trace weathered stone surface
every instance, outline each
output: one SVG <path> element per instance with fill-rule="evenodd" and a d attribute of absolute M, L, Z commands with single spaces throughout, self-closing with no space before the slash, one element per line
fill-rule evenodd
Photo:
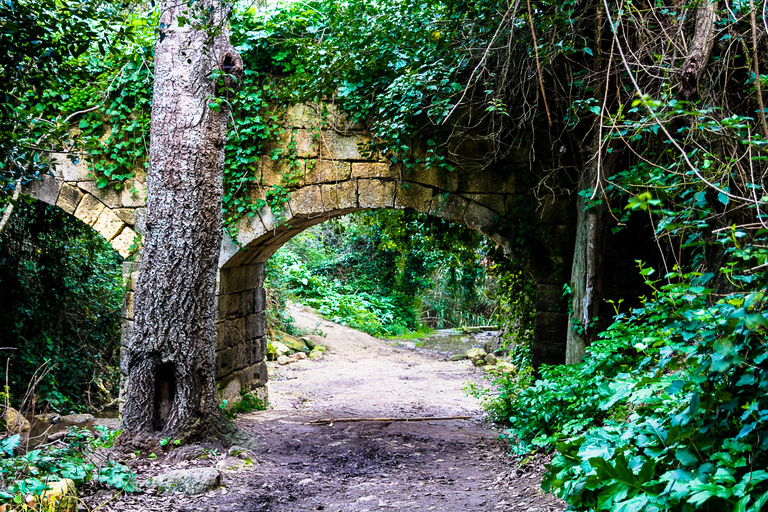
<path fill-rule="evenodd" d="M 421 168 L 407 173 L 402 176 L 402 179 L 420 184 L 437 188 L 445 191 L 454 192 L 458 190 L 458 173 L 447 171 L 437 168 Z"/>
<path fill-rule="evenodd" d="M 245 317 L 245 333 L 247 338 L 252 338 L 266 335 L 266 313 L 263 311 Z"/>
<path fill-rule="evenodd" d="M 534 335 L 537 340 L 548 341 L 565 344 L 567 334 L 568 315 L 564 313 L 546 312 L 537 312 L 534 323 Z"/>
<path fill-rule="evenodd" d="M 464 213 L 469 203 L 467 200 L 454 194 L 441 194 L 434 197 L 430 206 L 430 213 L 444 219 L 463 224 Z"/>
<path fill-rule="evenodd" d="M 485 358 L 487 354 L 484 349 L 477 347 L 468 350 L 465 354 L 467 358 L 471 360 L 472 363 L 476 366 L 482 366 L 485 362 Z"/>
<path fill-rule="evenodd" d="M 346 136 L 329 131 L 323 131 L 319 137 L 320 149 L 320 158 L 332 160 L 367 160 L 361 153 L 359 145 L 366 143 L 370 139 L 362 134 Z"/>
<path fill-rule="evenodd" d="M 131 208 L 119 208 L 112 211 L 125 223 L 131 226 L 135 225 L 135 209 Z"/>
<path fill-rule="evenodd" d="M 225 320 L 217 324 L 217 341 L 216 350 L 219 351 L 245 341 L 247 338 L 245 327 L 245 318 L 243 317 Z"/>
<path fill-rule="evenodd" d="M 71 414 L 69 415 L 61 416 L 61 422 L 78 423 L 83 423 L 91 421 L 94 421 L 95 417 L 91 414 Z"/>
<path fill-rule="evenodd" d="M 314 137 L 312 133 L 305 129 L 299 129 L 292 132 L 293 141 L 296 145 L 297 154 L 299 158 L 316 158 L 319 154 L 319 146 L 316 135 Z"/>
<path fill-rule="evenodd" d="M 234 293 L 219 295 L 219 318 L 225 318 L 244 317 L 257 312 L 264 310 L 265 293 L 263 288 L 256 288 Z"/>
<path fill-rule="evenodd" d="M 467 226 L 489 236 L 493 233 L 495 227 L 498 219 L 498 214 L 492 210 L 484 206 L 474 202 L 470 202 L 464 214 L 464 221 Z"/>
<path fill-rule="evenodd" d="M 177 462 L 190 461 L 205 457 L 207 453 L 203 446 L 193 444 L 191 445 L 185 445 L 171 451 L 167 458 L 167 461 L 172 462 Z"/>
<path fill-rule="evenodd" d="M 382 162 L 356 162 L 351 164 L 351 178 L 399 178 L 399 168 L 388 163 Z"/>
<path fill-rule="evenodd" d="M 3 417 L 5 420 L 7 430 L 12 433 L 28 432 L 31 428 L 30 422 L 21 414 L 15 409 L 7 406 L 4 411 Z"/>
<path fill-rule="evenodd" d="M 95 181 L 82 181 L 77 183 L 78 187 L 86 193 L 92 195 L 109 208 L 118 208 L 122 206 L 121 193 L 111 186 L 100 188 L 97 186 Z"/>
<path fill-rule="evenodd" d="M 239 378 L 233 376 L 232 378 L 227 378 L 220 382 L 218 387 L 220 388 L 217 393 L 220 406 L 223 405 L 226 410 L 231 410 L 241 399 L 241 384 Z M 226 382 L 223 386 L 222 384 Z"/>
<path fill-rule="evenodd" d="M 175 470 L 165 473 L 151 479 L 151 486 L 156 488 L 162 492 L 172 492 L 179 491 L 188 494 L 200 494 L 217 487 L 221 484 L 221 474 L 217 469 L 210 467 L 199 468 Z"/>
<path fill-rule="evenodd" d="M 268 379 L 268 369 L 265 361 L 260 362 L 245 368 L 235 373 L 235 374 L 239 379 L 244 390 L 251 391 L 266 386 Z"/>
<path fill-rule="evenodd" d="M 234 371 L 246 368 L 250 362 L 250 355 L 246 343 L 242 343 L 216 352 L 216 379 L 231 375 Z"/>
<path fill-rule="evenodd" d="M 129 257 L 133 253 L 132 249 L 136 240 L 136 234 L 130 227 L 125 227 L 116 237 L 111 240 L 111 244 L 119 254 L 125 258 Z"/>
<path fill-rule="evenodd" d="M 216 469 L 223 472 L 228 472 L 233 473 L 242 470 L 246 465 L 246 461 L 236 458 L 228 457 L 216 463 Z"/>
<path fill-rule="evenodd" d="M 506 213 L 506 199 L 508 196 L 504 194 L 468 194 L 464 197 L 491 209 L 498 213 Z"/>
<path fill-rule="evenodd" d="M 259 160 L 260 184 L 268 187 L 275 184 L 279 184 L 283 176 L 287 176 L 291 174 L 298 176 L 304 173 L 305 160 L 292 160 L 283 156 L 273 161 L 270 156 L 266 155 Z"/>
<path fill-rule="evenodd" d="M 74 186 L 64 183 L 63 183 L 60 189 L 59 195 L 56 202 L 56 206 L 57 206 L 69 214 L 74 214 L 80 202 L 84 196 L 84 193 Z"/>
<path fill-rule="evenodd" d="M 266 356 L 267 341 L 265 336 L 255 338 L 248 341 L 249 348 L 250 354 L 250 364 L 253 365 L 265 360 Z"/>
<path fill-rule="evenodd" d="M 310 128 L 319 127 L 321 123 L 320 108 L 314 104 L 298 104 L 289 106 L 283 114 L 282 120 L 286 127 L 300 128 Z"/>
<path fill-rule="evenodd" d="M 124 318 L 133 319 L 134 317 L 134 292 L 130 291 L 124 295 L 123 306 L 123 314 Z"/>
<path fill-rule="evenodd" d="M 395 208 L 411 208 L 417 211 L 422 212 L 428 211 L 433 196 L 432 189 L 413 183 L 404 182 L 400 184 L 396 191 L 395 203 Z"/>
<path fill-rule="evenodd" d="M 351 209 L 357 207 L 357 181 L 347 181 L 338 184 L 326 185 L 321 186 L 323 205 L 324 211 L 330 211 L 342 209 Z"/>
<path fill-rule="evenodd" d="M 537 312 L 557 312 L 561 303 L 563 304 L 567 302 L 563 295 L 563 285 L 541 284 L 536 284 L 535 301 L 535 308 Z"/>
<path fill-rule="evenodd" d="M 51 162 L 55 169 L 54 173 L 62 178 L 65 182 L 75 182 L 91 180 L 92 178 L 86 162 L 81 156 L 62 153 L 55 153 L 51 155 Z M 74 158 L 77 163 L 73 162 Z"/>
<path fill-rule="evenodd" d="M 125 225 L 121 219 L 111 210 L 108 208 L 104 208 L 97 219 L 93 226 L 94 229 L 98 232 L 106 239 L 110 241 L 123 229 Z"/>
<path fill-rule="evenodd" d="M 62 183 L 62 180 L 53 177 L 49 175 L 45 175 L 40 179 L 34 180 L 23 186 L 20 192 L 52 205 L 56 205 Z"/>
<path fill-rule="evenodd" d="M 396 183 L 391 181 L 372 180 L 358 180 L 358 201 L 360 208 L 391 208 L 394 203 L 395 191 Z"/>
<path fill-rule="evenodd" d="M 147 190 L 145 182 L 137 179 L 131 179 L 124 182 L 120 194 L 121 205 L 124 207 L 142 207 L 146 205 Z"/>
<path fill-rule="evenodd" d="M 93 226 L 106 206 L 93 196 L 86 194 L 80 202 L 74 213 L 75 216 L 86 224 Z"/>
<path fill-rule="evenodd" d="M 289 203 L 293 215 L 308 215 L 321 212 L 322 204 L 321 187 L 316 185 L 302 188 L 292 193 Z"/>
<path fill-rule="evenodd" d="M 347 162 L 331 160 L 313 160 L 306 163 L 306 173 L 304 177 L 304 182 L 308 185 L 322 183 L 332 183 L 341 182 L 349 179 L 351 174 L 351 164 Z"/>
<path fill-rule="evenodd" d="M 280 365 L 286 365 L 290 363 L 291 361 L 290 357 L 286 355 L 279 355 L 277 359 L 277 363 Z"/>
<path fill-rule="evenodd" d="M 78 510 L 78 495 L 74 480 L 66 478 L 52 483 L 48 483 L 48 489 L 42 492 L 40 496 L 31 495 L 26 501 L 28 506 L 35 510 L 44 510 L 54 512 L 65 512 Z"/>
<path fill-rule="evenodd" d="M 262 286 L 264 277 L 264 264 L 254 264 L 252 265 L 244 265 L 236 267 L 223 269 L 220 272 L 221 286 L 220 293 L 225 294 L 234 293 L 254 289 Z"/>

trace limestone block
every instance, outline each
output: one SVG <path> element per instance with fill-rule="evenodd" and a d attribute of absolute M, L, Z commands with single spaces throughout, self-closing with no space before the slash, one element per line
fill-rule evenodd
<path fill-rule="evenodd" d="M 103 188 L 99 188 L 94 181 L 82 181 L 77 183 L 78 187 L 85 192 L 92 195 L 98 199 L 108 207 L 111 208 L 117 208 L 122 207 L 121 193 L 112 186 L 108 186 Z"/>
<path fill-rule="evenodd" d="M 532 196 L 519 194 L 521 195 L 506 195 L 506 219 L 516 219 L 531 218 L 532 220 L 535 210 L 535 200 Z"/>
<path fill-rule="evenodd" d="M 135 290 L 135 284 L 139 269 L 140 262 L 124 261 L 122 265 L 122 274 L 123 284 L 130 285 L 130 289 Z M 131 280 L 133 282 L 131 285 Z"/>
<path fill-rule="evenodd" d="M 262 223 L 267 231 L 275 230 L 276 225 L 275 218 L 273 213 L 270 207 L 266 206 L 258 210 L 258 215 L 260 216 Z"/>
<path fill-rule="evenodd" d="M 536 312 L 534 323 L 534 340 L 561 343 L 565 343 L 567 336 L 568 315 L 564 313 L 550 312 Z"/>
<path fill-rule="evenodd" d="M 70 214 L 74 214 L 80 202 L 84 196 L 83 192 L 76 187 L 63 182 L 61 186 L 58 198 L 55 205 Z"/>
<path fill-rule="evenodd" d="M 253 264 L 251 265 L 243 265 L 236 267 L 228 268 L 220 270 L 221 282 L 221 288 L 220 293 L 223 294 L 235 293 L 260 287 L 263 285 L 264 271 L 264 264 Z"/>
<path fill-rule="evenodd" d="M 328 211 L 343 209 L 351 209 L 357 207 L 357 183 L 354 181 L 348 181 L 337 184 L 322 185 L 322 190 L 323 210 Z"/>
<path fill-rule="evenodd" d="M 493 232 L 498 220 L 498 214 L 492 210 L 475 202 L 470 202 L 468 205 L 464 215 L 464 221 L 468 227 L 479 231 L 486 235 L 491 235 Z"/>
<path fill-rule="evenodd" d="M 245 335 L 247 339 L 264 336 L 266 335 L 266 313 L 262 311 L 248 316 L 245 319 L 244 330 L 245 328 Z"/>
<path fill-rule="evenodd" d="M 229 410 L 237 403 L 241 401 L 241 384 L 239 379 L 233 375 L 224 378 L 219 382 L 217 382 L 217 393 L 219 404 L 223 405 L 226 400 L 225 410 Z"/>
<path fill-rule="evenodd" d="M 252 213 L 243 216 L 235 224 L 238 242 L 244 246 L 248 245 L 251 241 L 264 235 L 267 231 L 261 221 L 261 217 L 255 214 L 255 212 L 250 212 Z M 229 236 L 227 233 L 225 236 Z"/>
<path fill-rule="evenodd" d="M 291 136 L 296 146 L 297 156 L 300 158 L 316 158 L 319 153 L 319 145 L 315 137 L 310 132 L 305 129 L 299 129 L 292 132 Z"/>
<path fill-rule="evenodd" d="M 244 317 L 225 320 L 217 324 L 217 339 L 216 350 L 220 351 L 232 346 L 245 342 L 248 339 L 245 330 L 245 319 Z"/>
<path fill-rule="evenodd" d="M 282 124 L 288 127 L 299 128 L 312 128 L 319 127 L 322 123 L 321 117 L 318 107 L 312 104 L 296 104 L 287 108 L 282 117 Z"/>
<path fill-rule="evenodd" d="M 134 292 L 130 291 L 125 293 L 123 301 L 123 314 L 124 318 L 134 320 Z"/>
<path fill-rule="evenodd" d="M 263 336 L 250 340 L 250 358 L 251 364 L 255 364 L 265 360 L 266 355 L 267 343 L 266 337 Z"/>
<path fill-rule="evenodd" d="M 360 151 L 360 145 L 363 145 L 369 141 L 369 137 L 359 134 L 347 136 L 329 131 L 322 131 L 319 138 L 320 148 L 320 158 L 332 160 L 369 160 Z"/>
<path fill-rule="evenodd" d="M 107 240 L 111 240 L 122 230 L 125 225 L 121 219 L 113 212 L 108 208 L 105 207 L 97 219 L 93 227 L 97 231 Z"/>
<path fill-rule="evenodd" d="M 556 365 L 561 365 L 565 363 L 566 343 L 559 343 L 551 341 L 542 341 L 534 340 L 531 346 L 531 353 L 532 365 L 536 368 L 543 364 Z"/>
<path fill-rule="evenodd" d="M 497 193 L 505 193 L 514 194 L 516 190 L 514 173 L 510 172 L 506 172 L 490 168 L 474 171 L 476 172 L 463 171 L 458 173 L 458 191 L 464 194 L 473 193 L 487 193 L 489 190 Z"/>
<path fill-rule="evenodd" d="M 124 207 L 142 207 L 146 205 L 147 190 L 146 183 L 137 179 L 131 179 L 124 182 L 120 194 L 121 205 Z"/>
<path fill-rule="evenodd" d="M 408 181 L 415 182 L 424 185 L 441 189 L 445 191 L 455 192 L 458 188 L 458 171 L 448 171 L 437 168 L 421 168 L 404 174 L 402 178 Z"/>
<path fill-rule="evenodd" d="M 461 224 L 464 224 L 463 217 L 469 203 L 467 200 L 454 194 L 439 194 L 434 197 L 430 206 L 430 213 L 447 220 Z"/>
<path fill-rule="evenodd" d="M 88 168 L 87 163 L 81 156 L 62 153 L 55 153 L 51 155 L 51 162 L 54 167 L 54 174 L 61 178 L 66 182 L 73 182 L 88 181 L 93 179 Z"/>
<path fill-rule="evenodd" d="M 62 183 L 62 181 L 49 175 L 45 175 L 40 179 L 31 181 L 26 185 L 22 186 L 21 193 L 25 194 L 49 204 L 56 205 Z"/>
<path fill-rule="evenodd" d="M 399 167 L 389 163 L 371 162 L 356 162 L 352 164 L 351 171 L 351 178 L 399 178 Z"/>
<path fill-rule="evenodd" d="M 244 317 L 264 310 L 265 293 L 263 288 L 257 288 L 229 294 L 224 294 L 219 296 L 219 318 L 225 318 Z"/>
<path fill-rule="evenodd" d="M 294 160 L 285 157 L 281 157 L 273 161 L 270 156 L 266 155 L 261 158 L 259 166 L 260 176 L 259 184 L 269 187 L 280 183 L 284 176 L 288 176 L 292 174 L 299 176 L 304 173 L 305 161 L 300 159 Z"/>
<path fill-rule="evenodd" d="M 112 210 L 123 222 L 131 226 L 135 226 L 135 209 L 131 208 L 120 208 Z"/>
<path fill-rule="evenodd" d="M 289 203 L 292 214 L 292 216 L 301 215 L 309 215 L 322 212 L 323 206 L 321 192 L 321 187 L 314 185 L 295 190 L 291 195 Z"/>
<path fill-rule="evenodd" d="M 247 392 L 257 388 L 265 386 L 268 380 L 268 374 L 266 361 L 262 361 L 239 371 L 236 374 L 240 381 L 242 386 Z"/>
<path fill-rule="evenodd" d="M 563 285 L 543 284 L 536 284 L 535 301 L 535 310 L 538 312 L 557 312 L 560 306 L 565 306 L 566 300 L 563 296 Z"/>
<path fill-rule="evenodd" d="M 394 204 L 395 191 L 396 183 L 392 181 L 370 180 L 358 180 L 358 201 L 360 208 L 392 208 Z"/>
<path fill-rule="evenodd" d="M 502 214 L 506 212 L 506 199 L 508 197 L 504 194 L 466 194 L 465 197 L 470 200 L 487 207 L 497 212 Z"/>
<path fill-rule="evenodd" d="M 395 201 L 395 207 L 400 209 L 411 208 L 420 212 L 428 212 L 429 210 L 433 195 L 432 189 L 413 183 L 403 182 L 397 187 Z"/>
<path fill-rule="evenodd" d="M 241 256 L 241 249 L 226 233 L 222 238 L 222 244 L 220 250 L 218 265 L 220 269 L 229 263 L 234 258 Z"/>
<path fill-rule="evenodd" d="M 96 222 L 99 216 L 106 207 L 103 203 L 93 196 L 89 194 L 86 194 L 78 206 L 74 213 L 75 217 L 76 217 L 88 225 L 93 226 Z"/>
<path fill-rule="evenodd" d="M 216 352 L 216 378 L 219 379 L 227 376 L 231 374 L 235 371 L 248 367 L 250 355 L 248 351 L 248 347 L 246 343 L 241 344 Z"/>
<path fill-rule="evenodd" d="M 331 183 L 344 181 L 349 179 L 351 174 L 351 164 L 348 162 L 329 160 L 315 160 L 307 163 L 304 179 L 304 183 L 308 185 L 320 183 Z"/>
<path fill-rule="evenodd" d="M 117 236 L 110 241 L 110 243 L 115 250 L 124 258 L 128 258 L 133 252 L 132 248 L 136 241 L 136 234 L 130 227 L 125 227 Z"/>

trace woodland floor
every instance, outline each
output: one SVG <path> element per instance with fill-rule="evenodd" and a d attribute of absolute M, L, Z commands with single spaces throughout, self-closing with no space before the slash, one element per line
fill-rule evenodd
<path fill-rule="evenodd" d="M 106 511 L 269 511 L 278 512 L 323 510 L 328 512 L 401 510 L 545 512 L 565 510 L 564 503 L 540 490 L 544 459 L 538 458 L 521 467 L 508 456 L 508 448 L 498 438 L 498 432 L 483 420 L 483 412 L 477 400 L 466 396 L 462 389 L 468 380 L 482 381 L 482 373 L 465 361 L 451 362 L 443 355 L 397 346 L 352 329 L 323 320 L 309 310 L 294 305 L 292 312 L 298 327 L 311 331 L 321 330 L 326 336 L 315 336 L 316 342 L 327 345 L 330 351 L 323 360 L 303 360 L 288 366 L 270 367 L 270 409 L 237 417 L 240 428 L 253 434 L 258 442 L 253 464 L 238 471 L 224 473 L 224 487 L 201 495 L 159 494 L 152 490 L 130 495 L 119 495 L 100 509 Z M 144 458 L 130 462 L 141 481 L 174 468 L 215 465 L 222 456 L 212 452 L 210 458 L 178 463 Z M 307 422 L 321 418 L 441 417 L 468 415 L 470 420 L 407 422 L 367 422 L 312 425 Z M 84 498 L 91 510 L 110 498 L 104 491 Z"/>

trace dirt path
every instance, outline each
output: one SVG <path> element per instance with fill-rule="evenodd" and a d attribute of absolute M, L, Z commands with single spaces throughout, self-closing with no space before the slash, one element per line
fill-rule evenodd
<path fill-rule="evenodd" d="M 237 421 L 240 428 L 254 434 L 260 444 L 254 464 L 224 475 L 224 488 L 198 496 L 146 494 L 121 498 L 109 504 L 105 510 L 193 510 L 245 512 L 332 511 L 432 510 L 437 511 L 515 511 L 538 512 L 560 511 L 565 508 L 558 500 L 540 491 L 541 462 L 535 462 L 520 470 L 507 456 L 508 450 L 497 438 L 499 433 L 483 422 L 483 413 L 477 400 L 466 396 L 462 390 L 468 379 L 480 379 L 480 373 L 467 362 L 448 362 L 445 357 L 423 351 L 393 346 L 358 331 L 323 320 L 308 310 L 294 306 L 292 312 L 298 327 L 311 331 L 320 328 L 326 337 L 313 337 L 330 348 L 324 360 L 303 360 L 288 366 L 270 366 L 270 410 L 240 416 Z M 310 420 L 332 417 L 381 417 L 452 416 L 469 415 L 471 420 L 408 422 L 373 422 L 309 425 Z M 136 468 L 142 478 L 170 468 L 194 465 L 214 465 L 216 460 L 200 460 L 178 464 L 147 462 Z"/>

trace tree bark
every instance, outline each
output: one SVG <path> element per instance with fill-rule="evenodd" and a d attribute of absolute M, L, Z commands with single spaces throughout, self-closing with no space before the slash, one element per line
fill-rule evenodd
<path fill-rule="evenodd" d="M 150 164 L 147 177 L 148 193 L 146 229 L 134 305 L 135 324 L 128 348 L 128 376 L 123 421 L 126 439 L 141 435 L 159 435 L 185 441 L 215 435 L 224 421 L 215 396 L 215 292 L 217 265 L 222 235 L 222 181 L 228 102 L 219 100 L 242 74 L 242 61 L 230 43 L 221 2 L 206 0 L 194 3 L 162 1 L 159 35 L 155 47 L 154 89 L 151 117 Z M 233 76 L 216 80 L 213 75 L 225 71 Z M 180 26 L 179 15 L 191 20 Z"/>
<path fill-rule="evenodd" d="M 682 96 L 687 99 L 697 93 L 700 79 L 713 48 L 717 1 L 701 0 L 697 9 L 695 31 L 692 47 L 688 57 L 682 68 L 680 75 L 681 89 Z"/>
<path fill-rule="evenodd" d="M 608 211 L 605 199 L 596 204 L 590 205 L 590 198 L 579 195 L 577 202 L 577 224 L 571 278 L 571 312 L 569 316 L 566 346 L 566 364 L 574 364 L 580 362 L 588 345 L 596 339 L 598 331 L 592 320 L 598 316 L 600 303 L 602 299 L 602 258 Z M 600 182 L 604 172 L 599 172 L 597 158 L 593 158 L 579 182 L 579 191 L 589 190 L 593 187 L 598 187 L 597 199 L 601 198 Z M 603 169 L 610 169 L 615 159 L 616 151 L 606 155 L 602 162 Z M 601 151 L 599 135 L 595 135 L 597 151 Z"/>

